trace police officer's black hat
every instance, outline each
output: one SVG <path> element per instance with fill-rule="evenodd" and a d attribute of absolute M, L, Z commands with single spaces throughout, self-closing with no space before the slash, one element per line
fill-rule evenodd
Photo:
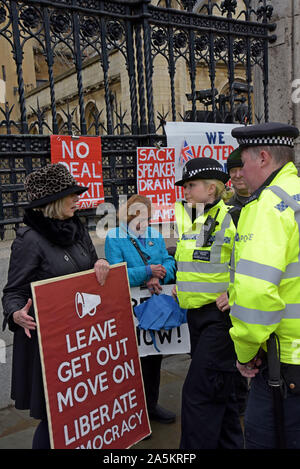
<path fill-rule="evenodd" d="M 225 184 L 229 179 L 228 174 L 224 172 L 223 166 L 216 160 L 214 159 L 203 157 L 198 157 L 200 158 L 195 158 L 188 161 L 183 168 L 182 175 L 182 179 L 174 183 L 176 184 L 174 185 L 181 186 L 188 180 L 203 179 L 216 179 L 221 181 Z"/>
<path fill-rule="evenodd" d="M 239 146 L 231 160 L 240 158 L 242 150 L 248 147 L 259 146 L 283 146 L 294 147 L 294 141 L 299 135 L 299 129 L 290 125 L 277 122 L 269 122 L 267 123 L 238 127 L 232 129 L 231 133 L 233 137 L 237 139 Z"/>

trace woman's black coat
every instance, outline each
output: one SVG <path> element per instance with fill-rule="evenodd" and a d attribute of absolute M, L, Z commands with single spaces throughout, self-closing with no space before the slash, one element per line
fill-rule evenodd
<path fill-rule="evenodd" d="M 2 300 L 4 313 L 3 330 L 8 323 L 9 329 L 14 332 L 12 378 L 11 396 L 17 409 L 30 409 L 30 415 L 35 418 L 43 420 L 46 416 L 46 411 L 39 351 L 38 344 L 37 331 L 31 331 L 31 339 L 26 336 L 23 328 L 14 323 L 12 316 L 13 312 L 23 308 L 32 296 L 30 283 L 36 281 L 78 272 L 93 268 L 98 257 L 88 232 L 82 226 L 79 239 L 68 246 L 61 246 L 50 241 L 40 233 L 28 226 L 18 230 L 16 238 L 13 243 L 8 274 L 8 280 L 3 292 Z M 34 312 L 32 307 L 29 313 L 34 317 Z"/>

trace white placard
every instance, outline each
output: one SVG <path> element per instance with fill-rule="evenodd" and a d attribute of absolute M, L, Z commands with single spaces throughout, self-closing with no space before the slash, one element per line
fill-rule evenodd
<path fill-rule="evenodd" d="M 164 354 L 165 355 L 190 353 L 190 337 L 187 322 L 178 327 L 173 329 L 156 331 L 154 332 L 155 336 L 156 344 L 160 352 L 158 352 L 155 348 L 149 331 L 141 330 L 137 328 L 137 335 L 139 356 L 142 356 Z M 137 287 L 131 287 L 131 295 L 133 307 L 141 303 L 151 296 L 150 292 L 147 288 Z M 174 285 L 162 285 L 162 294 L 171 295 Z M 134 318 L 136 326 L 138 325 L 138 319 Z"/>
<path fill-rule="evenodd" d="M 206 123 L 192 122 L 167 122 L 165 126 L 165 130 L 167 137 L 167 147 L 175 147 L 175 181 L 182 179 L 182 169 L 189 156 L 192 158 L 204 157 L 213 158 L 220 162 L 226 170 L 227 159 L 229 155 L 238 145 L 236 139 L 231 136 L 231 130 L 236 127 L 240 126 L 240 124 Z"/>

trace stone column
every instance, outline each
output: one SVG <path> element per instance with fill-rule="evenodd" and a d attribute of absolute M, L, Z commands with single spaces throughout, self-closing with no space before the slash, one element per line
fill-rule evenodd
<path fill-rule="evenodd" d="M 300 52 L 299 48 L 300 36 L 300 0 L 291 0 L 284 2 L 281 0 L 272 0 L 272 4 L 274 8 L 272 20 L 277 26 L 275 33 L 278 39 L 274 43 L 269 45 L 269 120 L 289 123 L 296 126 L 300 129 Z M 300 137 L 296 145 L 296 158 L 297 166 L 300 167 Z"/>

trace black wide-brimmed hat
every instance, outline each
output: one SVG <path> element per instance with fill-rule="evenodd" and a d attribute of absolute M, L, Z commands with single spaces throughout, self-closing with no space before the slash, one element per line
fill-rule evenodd
<path fill-rule="evenodd" d="M 294 147 L 294 141 L 299 135 L 299 129 L 291 125 L 277 122 L 270 122 L 261 124 L 244 126 L 233 128 L 231 132 L 233 137 L 237 139 L 239 146 L 230 156 L 232 161 L 237 160 L 241 157 L 242 150 L 248 147 L 261 146 L 281 146 Z"/>
<path fill-rule="evenodd" d="M 223 167 L 217 160 L 209 158 L 203 157 L 198 157 L 200 158 L 195 158 L 188 161 L 183 168 L 182 175 L 182 179 L 174 183 L 176 184 L 174 185 L 181 186 L 188 180 L 203 179 L 216 179 L 221 181 L 225 184 L 229 179 L 228 174 L 224 171 Z"/>
<path fill-rule="evenodd" d="M 32 208 L 44 206 L 54 201 L 71 194 L 80 194 L 89 189 L 83 186 L 79 186 L 77 182 L 67 169 L 63 164 L 57 163 L 59 164 L 51 164 L 44 167 L 31 173 L 26 177 L 24 185 L 29 202 L 26 208 Z"/>

